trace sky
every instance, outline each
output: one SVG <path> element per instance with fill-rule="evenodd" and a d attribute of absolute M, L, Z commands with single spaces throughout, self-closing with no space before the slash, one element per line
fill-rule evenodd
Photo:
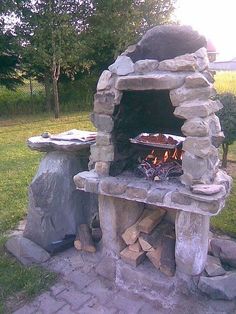
<path fill-rule="evenodd" d="M 175 14 L 177 18 L 181 24 L 190 25 L 196 30 L 212 41 L 216 48 L 219 53 L 217 60 L 231 60 L 232 58 L 236 58 L 236 0 L 177 0 L 177 9 Z"/>

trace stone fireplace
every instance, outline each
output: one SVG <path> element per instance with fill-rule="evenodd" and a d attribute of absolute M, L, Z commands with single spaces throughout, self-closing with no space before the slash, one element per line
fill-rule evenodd
<path fill-rule="evenodd" d="M 223 139 L 219 120 L 215 113 L 222 108 L 221 102 L 214 100 L 215 92 L 213 85 L 214 80 L 208 68 L 208 60 L 205 39 L 189 27 L 181 26 L 160 26 L 149 30 L 138 44 L 128 47 L 108 69 L 101 74 L 94 99 L 94 108 L 91 118 L 98 131 L 96 144 L 92 145 L 89 165 L 90 171 L 81 172 L 74 177 L 76 187 L 82 191 L 99 194 L 99 215 L 103 235 L 102 240 L 102 250 L 117 258 L 125 245 L 121 236 L 127 228 L 137 221 L 145 208 L 161 208 L 167 211 L 167 217 L 175 226 L 175 262 L 178 270 L 189 275 L 198 275 L 203 271 L 206 261 L 208 246 L 209 218 L 219 213 L 223 206 L 230 189 L 231 179 L 225 172 L 219 169 L 218 147 Z M 182 173 L 179 177 L 167 180 L 149 180 L 136 174 L 137 163 L 151 151 L 150 147 L 132 144 L 129 140 L 143 133 L 162 133 L 185 137 L 182 146 Z"/>

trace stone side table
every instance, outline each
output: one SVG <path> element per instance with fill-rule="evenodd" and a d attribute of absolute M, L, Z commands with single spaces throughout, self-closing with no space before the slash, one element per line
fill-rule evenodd
<path fill-rule="evenodd" d="M 90 146 L 95 141 L 81 142 L 74 140 L 54 140 L 51 138 L 45 138 L 39 136 L 28 139 L 27 143 L 30 149 L 46 153 L 39 166 L 38 170 L 29 187 L 29 208 L 26 226 L 24 232 L 24 237 L 28 238 L 45 249 L 53 241 L 57 241 L 62 239 L 68 234 L 76 234 L 78 225 L 82 223 L 89 223 L 92 217 L 97 211 L 97 196 L 93 194 L 77 190 L 73 181 L 73 176 L 79 172 L 87 169 L 90 151 Z"/>

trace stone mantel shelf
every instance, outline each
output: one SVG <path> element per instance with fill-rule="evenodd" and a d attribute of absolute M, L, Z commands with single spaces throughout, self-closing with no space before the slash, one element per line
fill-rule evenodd
<path fill-rule="evenodd" d="M 159 182 L 147 181 L 146 179 L 134 177 L 131 172 L 126 174 L 115 177 L 101 177 L 94 171 L 86 171 L 79 173 L 73 178 L 77 189 L 88 192 L 130 200 L 158 206 L 168 208 L 190 212 L 208 216 L 213 216 L 218 214 L 223 207 L 225 202 L 225 197 L 227 196 L 231 183 L 230 177 L 223 171 L 219 169 L 214 184 L 220 185 L 220 191 L 212 195 L 195 194 L 179 182 Z"/>
<path fill-rule="evenodd" d="M 89 149 L 90 146 L 95 143 L 95 139 L 94 141 L 81 142 L 74 140 L 54 140 L 49 137 L 50 138 L 44 138 L 41 136 L 33 136 L 35 137 L 31 137 L 27 140 L 27 144 L 30 149 L 35 150 L 42 152 L 57 151 L 71 152 L 75 152 L 80 151 L 85 149 Z"/>

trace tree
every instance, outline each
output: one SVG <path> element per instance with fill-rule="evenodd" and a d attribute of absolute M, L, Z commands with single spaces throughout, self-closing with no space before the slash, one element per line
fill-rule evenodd
<path fill-rule="evenodd" d="M 159 24 L 169 23 L 174 9 L 175 0 L 93 0 L 92 3 L 95 11 L 87 19 L 89 27 L 87 29 L 82 35 L 81 41 L 82 39 L 86 48 L 87 46 L 86 55 L 87 59 L 91 60 L 91 68 L 96 74 L 100 72 L 113 62 L 115 57 L 131 44 L 135 43 L 148 29 Z"/>
<path fill-rule="evenodd" d="M 22 83 L 22 78 L 19 73 L 20 59 L 19 55 L 17 52 L 18 45 L 15 37 L 10 30 L 5 29 L 5 23 L 3 18 L 0 18 L 0 84 L 10 89 L 14 89 L 15 88 Z"/>
<path fill-rule="evenodd" d="M 20 21 L 15 31 L 21 40 L 22 50 L 21 52 L 26 72 L 29 74 L 34 73 L 38 80 L 43 80 L 45 84 L 51 81 L 53 88 L 55 118 L 59 118 L 59 106 L 58 81 L 62 71 L 68 75 L 72 75 L 74 70 L 73 65 L 78 64 L 79 54 L 81 47 L 78 36 L 85 26 L 83 22 L 84 20 L 83 15 L 88 13 L 89 1 L 71 0 L 72 1 L 60 0 L 34 0 L 36 1 L 27 0 L 21 1 L 17 5 Z"/>
<path fill-rule="evenodd" d="M 220 100 L 223 105 L 223 109 L 218 112 L 217 114 L 220 120 L 223 132 L 224 132 L 225 137 L 224 141 L 222 145 L 223 152 L 222 161 L 222 167 L 225 168 L 227 167 L 227 159 L 229 147 L 236 139 L 236 97 L 234 94 L 230 93 L 221 93 L 223 94 L 219 94 L 217 98 Z"/>

